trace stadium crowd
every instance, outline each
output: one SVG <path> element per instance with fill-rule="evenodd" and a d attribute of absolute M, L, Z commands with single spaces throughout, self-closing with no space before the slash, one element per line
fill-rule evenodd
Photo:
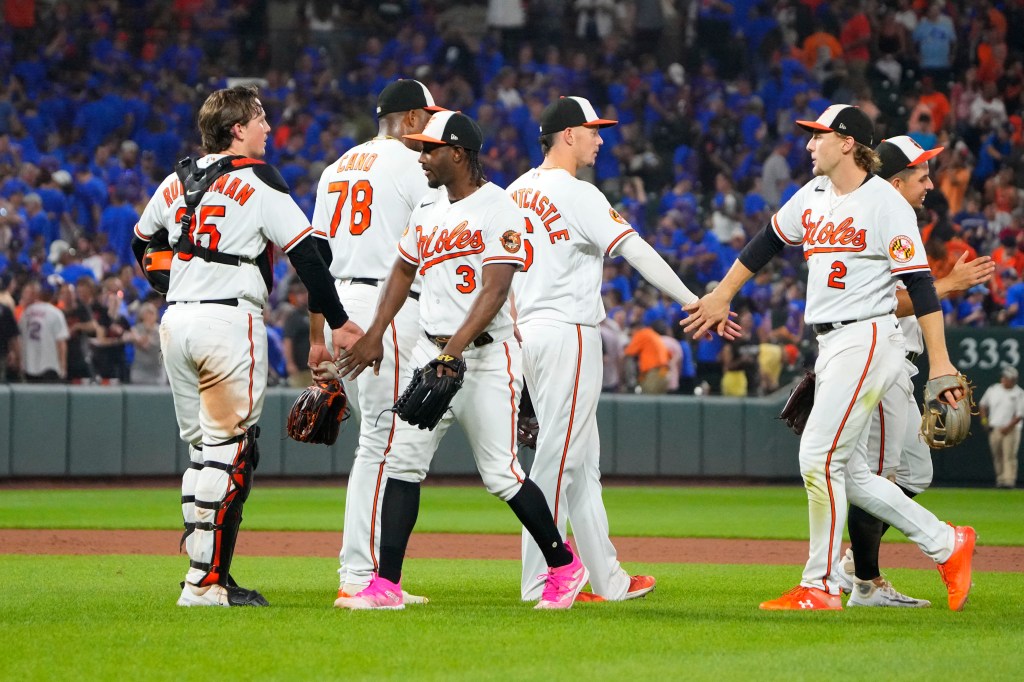
<path fill-rule="evenodd" d="M 1024 325 L 1024 0 L 923 2 L 919 0 L 529 0 L 396 0 L 391 2 L 300 0 L 48 1 L 4 2 L 0 41 L 0 354 L 0 380 L 161 383 L 158 325 L 164 302 L 142 276 L 129 247 L 135 223 L 149 196 L 181 156 L 198 151 L 193 113 L 210 91 L 241 80 L 256 80 L 273 129 L 267 160 L 279 167 L 300 206 L 311 215 L 322 168 L 377 130 L 372 112 L 377 92 L 397 77 L 414 77 L 427 84 L 439 104 L 472 115 L 486 133 L 483 159 L 489 180 L 503 187 L 539 161 L 538 114 L 549 101 L 565 93 L 585 96 L 621 125 L 601 130 L 605 144 L 590 177 L 696 293 L 703 293 L 720 279 L 743 245 L 810 176 L 805 134 L 793 125 L 795 118 L 813 119 L 832 102 L 856 103 L 876 120 L 876 139 L 907 133 L 926 149 L 941 145 L 921 223 L 930 264 L 939 278 L 962 256 L 990 255 L 998 264 L 994 280 L 943 302 L 948 326 Z M 815 347 L 803 321 L 803 262 L 799 249 L 789 249 L 749 284 L 736 308 L 747 335 L 733 342 L 682 339 L 680 308 L 643 284 L 624 262 L 606 262 L 605 390 L 641 390 L 636 378 L 657 369 L 668 379 L 644 390 L 757 395 L 773 391 L 810 362 Z M 304 291 L 280 257 L 272 306 L 266 312 L 275 380 L 302 385 L 308 342 Z M 65 365 L 46 377 L 23 367 L 27 345 L 48 332 L 18 326 L 28 306 L 52 306 L 63 315 L 50 332 L 67 345 Z"/>

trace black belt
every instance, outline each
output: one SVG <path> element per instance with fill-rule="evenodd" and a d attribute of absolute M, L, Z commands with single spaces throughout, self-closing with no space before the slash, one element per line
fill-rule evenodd
<path fill-rule="evenodd" d="M 370 278 L 351 278 L 351 283 L 371 286 L 376 287 L 379 285 L 379 280 Z M 419 301 L 420 296 L 420 292 L 410 291 L 408 295 L 411 299 Z"/>
<path fill-rule="evenodd" d="M 437 336 L 429 334 L 426 334 L 427 338 L 439 348 L 443 350 L 446 345 L 450 340 L 452 336 Z M 479 347 L 487 345 L 493 342 L 493 338 L 489 333 L 485 332 L 472 341 L 472 345 L 475 347 Z"/>
<path fill-rule="evenodd" d="M 917 352 L 907 352 L 906 356 L 906 360 L 912 363 L 915 363 L 917 358 L 921 355 Z"/>
<path fill-rule="evenodd" d="M 847 320 L 833 323 L 827 323 L 813 324 L 812 326 L 813 330 L 816 335 L 823 335 L 847 325 L 857 322 L 857 320 Z"/>
<path fill-rule="evenodd" d="M 178 303 L 189 303 L 212 304 L 216 304 L 237 307 L 239 304 L 239 299 L 235 298 L 230 298 L 226 299 L 213 299 L 194 301 L 173 301 L 168 303 L 169 306 Z"/>

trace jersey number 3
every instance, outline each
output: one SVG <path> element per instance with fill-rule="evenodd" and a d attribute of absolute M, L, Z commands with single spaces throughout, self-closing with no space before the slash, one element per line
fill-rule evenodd
<path fill-rule="evenodd" d="M 373 198 L 373 189 L 369 181 L 362 179 L 350 184 L 349 180 L 330 182 L 328 186 L 328 193 L 339 195 L 331 221 L 330 234 L 332 238 L 336 235 L 342 216 L 342 210 L 351 195 L 351 206 L 348 229 L 351 235 L 359 236 L 371 226 L 371 205 Z"/>
<path fill-rule="evenodd" d="M 833 262 L 831 269 L 831 273 L 828 278 L 828 287 L 836 289 L 845 289 L 846 284 L 841 280 L 847 273 L 847 268 L 843 262 L 838 260 Z"/>

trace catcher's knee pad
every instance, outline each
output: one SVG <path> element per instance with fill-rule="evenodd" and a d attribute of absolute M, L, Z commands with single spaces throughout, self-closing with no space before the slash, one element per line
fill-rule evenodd
<path fill-rule="evenodd" d="M 195 530 L 190 549 L 190 582 L 199 586 L 217 584 L 226 585 L 242 515 L 242 509 L 251 489 L 253 476 L 259 457 L 257 442 L 259 426 L 251 426 L 242 435 L 222 443 L 204 445 L 205 459 L 197 481 L 195 495 Z"/>

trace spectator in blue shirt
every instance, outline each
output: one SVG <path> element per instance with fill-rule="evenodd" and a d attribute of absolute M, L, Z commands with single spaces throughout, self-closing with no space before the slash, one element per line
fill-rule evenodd
<path fill-rule="evenodd" d="M 1009 267 L 1004 271 L 1002 279 L 1007 288 L 1005 308 L 998 317 L 1009 326 L 1017 328 L 1024 327 L 1024 285 L 1015 269 Z"/>
<path fill-rule="evenodd" d="M 960 303 L 957 309 L 957 316 L 958 324 L 962 326 L 977 327 L 981 327 L 986 326 L 987 320 L 984 305 L 985 298 L 989 292 L 988 288 L 982 285 L 976 285 L 968 290 L 964 298 Z"/>

